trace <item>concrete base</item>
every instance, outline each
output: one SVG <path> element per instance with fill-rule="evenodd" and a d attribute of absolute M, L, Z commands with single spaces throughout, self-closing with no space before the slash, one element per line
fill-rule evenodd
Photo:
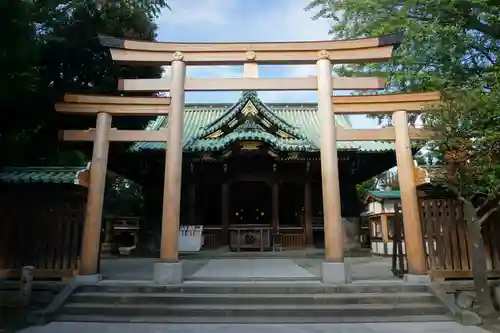
<path fill-rule="evenodd" d="M 154 275 L 153 279 L 156 284 L 167 285 L 178 284 L 182 283 L 183 279 L 183 275 L 182 262 L 160 262 L 154 264 Z"/>
<path fill-rule="evenodd" d="M 341 262 L 322 262 L 322 282 L 326 284 L 344 284 L 348 282 L 348 276 L 345 263 Z"/>
<path fill-rule="evenodd" d="M 414 284 L 423 284 L 428 285 L 431 283 L 431 279 L 429 275 L 419 275 L 405 274 L 403 278 L 403 279 L 405 283 Z"/>
<path fill-rule="evenodd" d="M 74 282 L 78 283 L 87 284 L 96 283 L 102 280 L 102 275 L 100 274 L 94 274 L 90 275 L 76 275 L 73 279 Z"/>

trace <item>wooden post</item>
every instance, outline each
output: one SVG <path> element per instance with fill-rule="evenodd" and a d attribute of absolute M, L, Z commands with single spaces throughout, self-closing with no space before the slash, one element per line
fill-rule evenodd
<path fill-rule="evenodd" d="M 409 274 L 416 275 L 425 275 L 427 271 L 426 255 L 424 247 L 417 194 L 414 176 L 414 166 L 409 135 L 407 111 L 397 111 L 393 113 L 392 119 L 395 131 L 396 141 L 396 152 L 398 175 L 401 197 L 406 252 L 408 260 L 408 268 Z"/>
<path fill-rule="evenodd" d="M 306 241 L 306 245 L 309 246 L 313 245 L 314 242 L 313 237 L 313 228 L 312 222 L 313 224 L 312 197 L 312 187 L 310 182 L 305 182 L 304 205 L 304 222 Z"/>
<path fill-rule="evenodd" d="M 257 63 L 247 62 L 243 64 L 243 77 L 248 78 L 258 78 L 259 76 L 259 68 Z"/>
<path fill-rule="evenodd" d="M 318 113 L 320 125 L 320 150 L 322 177 L 323 199 L 324 223 L 325 245 L 325 261 L 330 262 L 343 262 L 344 258 L 343 249 L 343 229 L 341 215 L 340 191 L 335 121 L 333 110 L 332 97 L 333 90 L 331 76 L 332 67 L 326 51 L 320 51 L 320 57 L 326 52 L 326 57 L 317 61 L 318 99 Z"/>
<path fill-rule="evenodd" d="M 180 213 L 181 188 L 183 143 L 184 111 L 185 95 L 184 86 L 186 69 L 186 65 L 182 60 L 183 55 L 179 52 L 175 52 L 171 68 L 172 75 L 171 92 L 171 108 L 168 118 L 168 133 L 165 169 L 164 186 L 162 224 L 161 243 L 161 250 L 160 257 L 163 261 L 174 262 L 178 261 L 178 238 Z"/>
<path fill-rule="evenodd" d="M 388 255 L 391 253 L 388 253 L 388 244 L 389 240 L 388 235 L 388 219 L 386 214 L 382 214 L 381 217 L 381 222 L 382 238 L 384 253 L 384 255 Z"/>
<path fill-rule="evenodd" d="M 196 225 L 197 221 L 196 220 L 196 183 L 192 182 L 189 185 L 189 224 L 192 225 Z"/>
<path fill-rule="evenodd" d="M 222 237 L 224 241 L 225 244 L 228 244 L 229 240 L 228 230 L 229 224 L 229 185 L 228 183 L 224 183 L 222 184 L 221 195 L 221 216 L 222 220 L 221 224 L 222 228 Z"/>
<path fill-rule="evenodd" d="M 384 243 L 387 243 L 389 241 L 388 234 L 388 219 L 386 214 L 382 214 L 381 217 L 381 221 L 382 239 Z"/>
<path fill-rule="evenodd" d="M 98 265 L 99 261 L 101 225 L 103 208 L 103 204 L 106 181 L 107 164 L 109 147 L 108 134 L 111 124 L 111 116 L 106 113 L 102 112 L 97 114 L 96 131 L 96 135 L 93 147 L 92 161 L 90 168 L 90 175 L 83 232 L 80 263 L 79 270 L 79 275 L 93 275 L 98 274 L 99 269 Z"/>
<path fill-rule="evenodd" d="M 275 181 L 272 185 L 272 228 L 273 232 L 278 232 L 279 230 L 279 184 Z"/>

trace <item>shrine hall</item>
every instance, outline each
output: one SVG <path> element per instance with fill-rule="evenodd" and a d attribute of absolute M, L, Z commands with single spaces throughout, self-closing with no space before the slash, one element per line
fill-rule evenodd
<path fill-rule="evenodd" d="M 320 126 L 317 114 L 317 104 L 281 104 L 263 102 L 255 91 L 242 93 L 240 98 L 233 104 L 186 104 L 184 122 L 182 184 L 180 225 L 203 225 L 204 248 L 215 248 L 228 245 L 230 250 L 270 250 L 273 243 L 280 242 L 284 249 L 298 249 L 308 246 L 322 247 L 324 243 L 320 153 L 319 146 Z M 385 141 L 338 141 L 337 145 L 339 153 L 338 159 L 345 248 L 356 246 L 359 226 L 359 217 L 362 210 L 361 204 L 357 197 L 356 184 L 396 165 L 394 143 Z M 145 216 L 140 228 L 147 228 L 151 237 L 140 244 L 159 249 L 159 240 L 155 242 L 154 236 L 161 233 L 161 221 L 166 142 L 136 142 L 130 146 L 126 158 L 140 164 L 138 168 L 131 168 L 129 163 L 123 163 L 124 157 L 110 160 L 110 168 L 123 173 L 142 184 L 145 198 Z M 147 130 L 156 131 L 166 128 L 168 116 L 159 116 L 147 126 Z M 336 125 L 349 130 L 352 126 L 348 116 L 335 115 Z M 141 171 L 136 174 L 129 174 L 134 170 Z"/>

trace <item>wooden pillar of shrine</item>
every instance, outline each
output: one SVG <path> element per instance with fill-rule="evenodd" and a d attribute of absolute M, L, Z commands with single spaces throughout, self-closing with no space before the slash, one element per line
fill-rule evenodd
<path fill-rule="evenodd" d="M 406 111 L 395 111 L 392 117 L 395 133 L 396 143 L 395 141 L 399 184 L 400 188 L 405 239 L 405 247 L 408 260 L 408 272 L 412 275 L 425 275 L 427 271 L 426 255 L 424 246 L 422 229 L 421 227 L 420 212 L 415 182 L 414 175 L 414 165 L 411 148 L 408 125 L 408 117 Z"/>
<path fill-rule="evenodd" d="M 229 213 L 230 215 L 229 206 L 229 185 L 228 183 L 224 183 L 222 184 L 221 195 L 221 217 L 222 221 L 221 221 L 223 244 L 229 244 L 229 237 L 228 233 L 229 221 Z"/>
<path fill-rule="evenodd" d="M 107 167 L 109 146 L 108 133 L 111 127 L 111 116 L 107 113 L 101 112 L 97 114 L 96 130 L 96 134 L 93 146 L 92 162 L 90 168 L 90 175 L 83 232 L 79 271 L 79 275 L 84 276 L 96 276 L 98 279 L 99 266 L 100 238 L 104 196 L 105 191 Z"/>
<path fill-rule="evenodd" d="M 304 224 L 306 243 L 307 246 L 311 246 L 314 244 L 313 235 L 313 218 L 312 195 L 312 184 L 306 181 L 304 189 Z"/>
<path fill-rule="evenodd" d="M 160 260 L 167 262 L 174 262 L 178 261 L 178 236 L 180 217 L 181 185 L 182 169 L 183 138 L 185 93 L 184 86 L 185 82 L 186 64 L 182 61 L 183 55 L 179 52 L 175 52 L 171 68 L 171 105 L 170 112 L 168 116 L 168 129 L 167 146 L 165 166 L 162 224 Z"/>
<path fill-rule="evenodd" d="M 325 248 L 325 261 L 330 262 L 343 263 L 344 258 L 343 249 L 343 229 L 341 215 L 341 208 L 339 178 L 338 161 L 336 139 L 336 131 L 332 97 L 333 91 L 331 75 L 332 67 L 327 51 L 321 51 L 320 54 L 321 59 L 317 61 L 318 99 L 318 113 L 320 125 L 320 148 L 322 180 L 324 222 Z"/>
<path fill-rule="evenodd" d="M 273 232 L 278 232 L 279 228 L 279 183 L 275 182 L 272 185 L 272 228 Z"/>

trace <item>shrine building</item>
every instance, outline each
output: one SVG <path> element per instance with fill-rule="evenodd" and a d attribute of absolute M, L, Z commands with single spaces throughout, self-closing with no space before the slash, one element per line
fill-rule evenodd
<path fill-rule="evenodd" d="M 247 249 L 269 250 L 274 242 L 280 242 L 284 249 L 298 249 L 311 245 L 322 247 L 324 242 L 321 173 L 319 143 L 320 131 L 316 104 L 265 104 L 255 92 L 243 92 L 240 99 L 231 105 L 186 104 L 185 109 L 183 146 L 182 190 L 180 225 L 202 225 L 206 248 L 216 248 L 227 244 L 232 251 Z M 344 243 L 347 248 L 358 245 L 358 221 L 362 208 L 357 196 L 355 185 L 395 165 L 396 161 L 393 143 L 380 141 L 337 141 L 342 214 L 344 226 Z M 140 175 L 131 175 L 143 184 L 147 215 L 143 227 L 160 232 L 166 142 L 136 142 L 129 147 L 129 158 L 141 159 Z M 147 126 L 147 130 L 156 131 L 166 128 L 168 116 L 159 116 Z M 336 115 L 336 125 L 345 129 L 353 128 L 348 116 Z M 112 168 L 126 174 L 130 172 L 111 162 Z"/>

